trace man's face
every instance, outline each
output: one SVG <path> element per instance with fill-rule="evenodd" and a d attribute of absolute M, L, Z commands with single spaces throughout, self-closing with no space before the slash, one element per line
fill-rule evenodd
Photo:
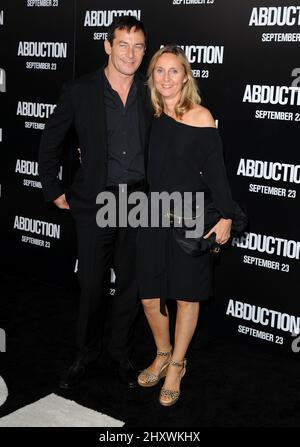
<path fill-rule="evenodd" d="M 139 67 L 143 58 L 145 50 L 145 37 L 142 31 L 136 30 L 133 26 L 130 31 L 117 29 L 115 31 L 115 36 L 112 47 L 109 42 L 105 40 L 105 50 L 109 57 L 109 65 L 113 66 L 115 70 L 124 75 L 133 75 Z"/>

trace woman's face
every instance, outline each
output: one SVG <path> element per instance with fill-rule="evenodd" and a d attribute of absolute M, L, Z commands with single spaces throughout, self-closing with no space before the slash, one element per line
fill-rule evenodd
<path fill-rule="evenodd" d="M 184 68 L 178 57 L 174 54 L 170 53 L 163 53 L 159 58 L 154 68 L 153 74 L 153 78 L 154 86 L 164 99 L 174 99 L 179 100 L 183 86 L 187 79 Z"/>

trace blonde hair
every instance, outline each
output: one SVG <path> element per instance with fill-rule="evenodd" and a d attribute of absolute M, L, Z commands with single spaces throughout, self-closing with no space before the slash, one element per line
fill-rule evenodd
<path fill-rule="evenodd" d="M 181 95 L 179 100 L 175 107 L 175 114 L 177 118 L 181 118 L 186 112 L 193 108 L 193 106 L 201 103 L 201 100 L 197 83 L 192 73 L 190 64 L 183 50 L 178 45 L 166 45 L 154 54 L 150 62 L 147 73 L 147 82 L 150 92 L 152 105 L 154 110 L 154 116 L 158 118 L 163 113 L 163 101 L 161 95 L 154 86 L 153 73 L 158 60 L 162 54 L 168 53 L 176 55 L 183 67 L 184 68 L 187 79 L 182 88 Z"/>

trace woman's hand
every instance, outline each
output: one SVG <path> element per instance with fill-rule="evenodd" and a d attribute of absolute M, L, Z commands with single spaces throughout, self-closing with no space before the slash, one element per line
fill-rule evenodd
<path fill-rule="evenodd" d="M 53 201 L 55 205 L 62 209 L 70 209 L 68 202 L 66 200 L 65 193 L 58 197 L 58 198 Z"/>
<path fill-rule="evenodd" d="M 230 236 L 232 221 L 231 219 L 227 219 L 221 218 L 213 228 L 204 236 L 202 237 L 205 239 L 209 237 L 212 233 L 216 233 L 216 242 L 221 245 L 226 243 L 229 240 Z"/>

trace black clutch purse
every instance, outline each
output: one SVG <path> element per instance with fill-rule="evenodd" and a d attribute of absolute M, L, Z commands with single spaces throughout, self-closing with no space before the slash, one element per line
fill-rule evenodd
<path fill-rule="evenodd" d="M 207 240 L 203 238 L 209 231 L 222 217 L 218 210 L 215 207 L 214 203 L 210 202 L 204 206 L 204 231 L 201 237 L 190 238 L 186 237 L 186 231 L 190 231 L 192 229 L 186 226 L 183 218 L 170 213 L 168 215 L 172 226 L 177 218 L 181 221 L 182 225 L 178 227 L 173 226 L 172 229 L 174 238 L 183 251 L 192 256 L 199 256 L 209 252 L 217 254 L 220 249 L 220 245 L 215 242 L 216 234 L 212 233 Z M 232 220 L 231 236 L 236 237 L 243 233 L 247 227 L 248 221 L 247 216 L 236 202 L 234 202 L 234 216 Z"/>

